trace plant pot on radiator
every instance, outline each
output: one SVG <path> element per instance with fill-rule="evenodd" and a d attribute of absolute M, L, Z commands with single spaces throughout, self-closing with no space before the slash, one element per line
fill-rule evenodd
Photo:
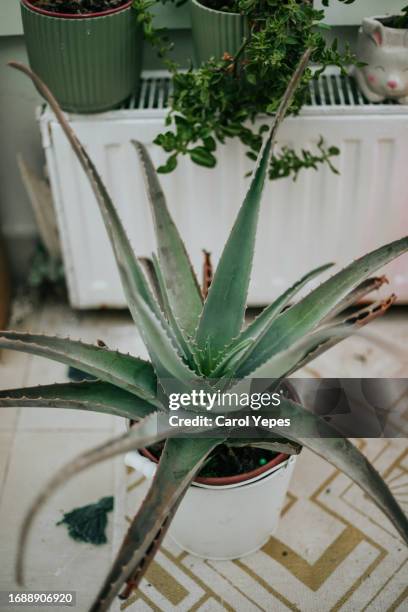
<path fill-rule="evenodd" d="M 310 47 L 311 61 L 324 67 L 333 64 L 343 66 L 351 64 L 354 58 L 347 52 L 340 55 L 335 44 L 328 46 L 318 26 L 324 18 L 324 12 L 315 10 L 312 2 L 284 2 L 272 0 L 266 3 L 241 0 L 191 0 L 191 11 L 193 39 L 197 66 L 197 70 L 179 71 L 174 66 L 172 70 L 172 91 L 167 126 L 173 124 L 173 128 L 158 135 L 155 140 L 169 156 L 166 162 L 157 169 L 162 173 L 169 173 L 176 169 L 180 156 L 188 155 L 194 163 L 209 168 L 216 167 L 218 146 L 230 139 L 239 139 L 245 147 L 247 156 L 254 162 L 262 142 L 262 135 L 268 128 L 266 117 L 275 114 L 287 83 L 306 46 Z M 271 161 L 269 175 L 271 179 L 297 175 L 302 168 L 317 168 L 319 164 L 327 163 L 334 171 L 330 158 L 340 153 L 336 147 L 327 147 L 317 134 L 318 152 L 307 148 L 297 152 L 295 144 L 286 145 Z M 291 114 L 297 114 L 310 95 L 309 85 L 317 73 L 306 70 L 289 110 Z"/>
<path fill-rule="evenodd" d="M 191 0 L 191 17 L 193 41 L 196 65 L 200 66 L 204 62 L 213 57 L 218 60 L 226 53 L 233 56 L 237 53 L 249 31 L 247 17 L 235 12 L 227 12 L 223 10 L 217 10 L 206 5 L 205 1 Z"/>
<path fill-rule="evenodd" d="M 393 100 L 401 104 L 408 104 L 408 5 L 400 15 L 371 17 L 364 19 L 358 35 L 357 58 L 364 65 L 353 70 L 358 84 L 365 97 L 372 102 L 381 102 L 387 99 Z"/>
<path fill-rule="evenodd" d="M 141 28 L 137 22 L 136 14 L 132 7 L 132 0 L 108 0 L 99 2 L 100 10 L 81 12 L 72 12 L 75 5 L 80 6 L 80 2 L 59 2 L 55 0 L 21 0 L 21 7 L 25 39 L 30 65 L 53 91 L 64 110 L 81 113 L 101 112 L 118 106 L 131 96 L 137 89 L 141 69 L 143 37 Z"/>

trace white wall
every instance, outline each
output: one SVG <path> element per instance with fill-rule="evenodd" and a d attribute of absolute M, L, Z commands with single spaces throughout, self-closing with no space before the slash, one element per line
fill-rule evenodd
<path fill-rule="evenodd" d="M 35 109 L 39 101 L 39 97 L 27 77 L 8 67 L 6 62 L 13 60 L 27 62 L 23 38 L 16 36 L 4 37 L 0 38 L 0 167 L 0 227 L 10 253 L 14 271 L 20 276 L 27 262 L 36 234 L 36 228 L 30 204 L 21 181 L 16 161 L 17 152 L 21 152 L 29 164 L 37 171 L 41 171 L 43 160 L 39 134 L 35 118 Z"/>
<path fill-rule="evenodd" d="M 22 28 L 21 17 L 20 13 L 19 0 L 2 0 L 0 4 L 0 37 L 5 35 L 9 36 L 22 34 L 23 29 Z"/>

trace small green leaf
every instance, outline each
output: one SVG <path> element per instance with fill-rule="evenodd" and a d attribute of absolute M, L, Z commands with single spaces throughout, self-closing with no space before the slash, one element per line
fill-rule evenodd
<path fill-rule="evenodd" d="M 165 164 L 162 165 L 157 168 L 157 172 L 163 174 L 170 173 L 175 170 L 178 164 L 177 158 L 177 154 L 173 154 L 166 160 Z"/>
<path fill-rule="evenodd" d="M 328 153 L 332 156 L 336 156 L 340 154 L 340 149 L 338 147 L 334 146 L 330 146 L 328 150 Z"/>
<path fill-rule="evenodd" d="M 210 136 L 203 139 L 203 141 L 204 145 L 207 150 L 212 152 L 216 150 L 216 143 L 214 138 Z"/>
<path fill-rule="evenodd" d="M 208 150 L 202 146 L 198 146 L 188 151 L 192 161 L 199 165 L 206 167 L 211 168 L 215 167 L 216 163 L 216 159 L 214 155 Z"/>

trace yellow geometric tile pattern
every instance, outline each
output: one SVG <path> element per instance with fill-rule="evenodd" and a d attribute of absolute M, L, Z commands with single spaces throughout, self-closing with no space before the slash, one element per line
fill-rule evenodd
<path fill-rule="evenodd" d="M 278 530 L 259 552 L 236 561 L 220 562 L 204 561 L 182 552 L 168 536 L 137 592 L 120 605 L 120 609 L 128 611 L 186 612 L 190 611 L 213 612 L 224 610 L 243 612 L 259 611 L 346 612 L 402 612 L 408 610 L 408 551 L 391 525 L 356 485 L 321 459 L 304 450 L 298 460 Z M 408 440 L 372 440 L 355 441 L 383 475 L 404 509 L 408 511 Z M 135 472 L 129 472 L 125 514 L 131 516 L 144 496 L 148 483 Z"/>

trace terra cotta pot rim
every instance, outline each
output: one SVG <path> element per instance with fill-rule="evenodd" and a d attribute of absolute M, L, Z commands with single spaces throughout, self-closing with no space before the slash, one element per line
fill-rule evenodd
<path fill-rule="evenodd" d="M 92 19 L 98 17 L 102 17 L 111 15 L 130 8 L 133 3 L 133 0 L 129 0 L 124 4 L 118 7 L 97 12 L 93 13 L 81 14 L 58 13 L 37 7 L 33 1 L 34 0 L 21 0 L 21 3 L 27 8 L 39 14 L 57 19 L 70 19 L 77 20 Z"/>
<path fill-rule="evenodd" d="M 264 465 L 245 473 L 232 476 L 220 477 L 196 477 L 193 482 L 209 486 L 226 486 L 239 483 L 243 483 L 263 474 L 287 460 L 290 456 L 281 452 L 277 456 Z M 157 464 L 159 460 L 147 449 L 141 449 L 139 452 L 152 461 Z"/>
<path fill-rule="evenodd" d="M 225 11 L 218 10 L 208 7 L 198 0 L 192 0 L 192 3 L 197 5 L 201 8 L 211 13 L 218 14 L 220 14 L 235 17 L 240 17 L 245 18 L 245 16 L 240 13 L 235 12 Z"/>

